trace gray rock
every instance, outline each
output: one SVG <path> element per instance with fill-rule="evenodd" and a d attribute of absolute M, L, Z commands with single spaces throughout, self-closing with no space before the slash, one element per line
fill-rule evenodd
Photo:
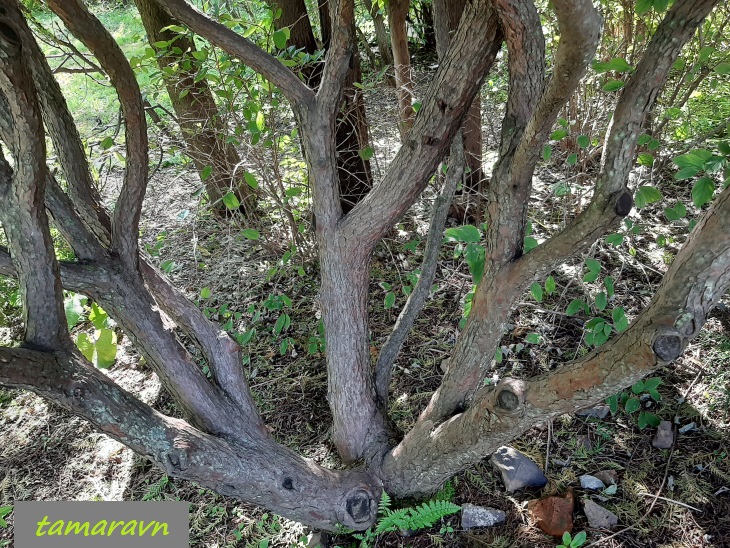
<path fill-rule="evenodd" d="M 695 429 L 696 427 L 696 423 L 692 422 L 680 428 L 679 431 L 680 434 L 684 434 Z"/>
<path fill-rule="evenodd" d="M 652 447 L 660 449 L 668 449 L 672 447 L 674 440 L 674 435 L 671 421 L 661 421 L 656 434 L 652 441 Z"/>
<path fill-rule="evenodd" d="M 598 478 L 594 476 L 590 475 L 582 475 L 579 479 L 582 488 L 591 490 L 600 491 L 606 488 L 605 484 Z"/>
<path fill-rule="evenodd" d="M 506 446 L 502 446 L 494 453 L 490 459 L 493 465 L 501 474 L 507 492 L 513 492 L 526 487 L 542 487 L 547 484 L 547 479 L 543 473 L 537 465 L 525 455 L 513 448 Z"/>
<path fill-rule="evenodd" d="M 613 513 L 597 504 L 589 499 L 583 500 L 584 510 L 586 516 L 590 527 L 596 529 L 604 529 L 613 527 L 618 524 L 618 517 Z"/>
<path fill-rule="evenodd" d="M 462 510 L 461 525 L 462 529 L 467 530 L 480 527 L 491 527 L 497 524 L 504 522 L 506 518 L 505 512 L 494 508 L 479 506 L 467 503 L 462 505 Z"/>
<path fill-rule="evenodd" d="M 608 405 L 601 404 L 594 407 L 581 410 L 576 413 L 579 416 L 588 418 L 592 418 L 605 419 L 608 415 L 610 413 L 610 409 Z"/>
<path fill-rule="evenodd" d="M 606 485 L 618 485 L 618 473 L 614 470 L 601 470 L 593 475 L 600 480 Z"/>

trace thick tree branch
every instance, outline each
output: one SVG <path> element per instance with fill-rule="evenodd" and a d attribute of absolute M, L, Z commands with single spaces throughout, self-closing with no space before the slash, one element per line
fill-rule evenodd
<path fill-rule="evenodd" d="M 107 74 L 118 95 L 123 113 L 125 125 L 126 159 L 124 181 L 114 210 L 112 222 L 112 251 L 118 255 L 120 261 L 131 271 L 138 270 L 138 244 L 139 220 L 147 186 L 149 165 L 147 127 L 142 96 L 133 70 L 118 44 L 97 18 L 92 14 L 80 0 L 48 0 L 47 4 L 64 22 L 71 32 L 89 48 Z"/>
<path fill-rule="evenodd" d="M 193 481 L 223 494 L 266 507 L 280 515 L 326 530 L 334 530 L 337 523 L 353 529 L 365 529 L 375 521 L 380 493 L 377 480 L 357 470 L 330 471 L 320 467 L 270 440 L 248 439 L 242 437 L 241 443 L 230 443 L 196 430 L 183 421 L 160 414 L 115 384 L 107 377 L 72 354 L 53 354 L 0 347 L 0 385 L 27 389 L 90 421 L 96 428 L 148 458 L 170 475 Z"/>
<path fill-rule="evenodd" d="M 305 84 L 288 68 L 282 64 L 278 60 L 232 30 L 212 20 L 192 6 L 186 0 L 154 0 L 175 18 L 187 26 L 196 33 L 204 37 L 216 46 L 237 57 L 251 68 L 279 87 L 290 102 L 296 108 L 305 108 L 313 102 L 315 96 L 313 91 Z"/>
<path fill-rule="evenodd" d="M 369 253 L 382 237 L 417 199 L 439 163 L 446 153 L 484 78 L 493 64 L 502 41 L 501 30 L 489 2 L 485 0 L 476 0 L 467 4 L 458 30 L 452 40 L 452 46 L 438 68 L 414 125 L 382 180 L 353 210 L 340 221 L 341 229 L 358 248 L 357 253 Z"/>
<path fill-rule="evenodd" d="M 698 334 L 710 310 L 730 287 L 730 191 L 726 190 L 702 219 L 674 261 L 651 303 L 626 332 L 616 337 L 587 356 L 541 376 L 525 380 L 505 379 L 495 387 L 483 387 L 467 409 L 444 421 L 421 421 L 386 458 L 383 469 L 384 487 L 389 493 L 412 492 L 415 484 L 425 493 L 434 490 L 456 471 L 476 462 L 536 423 L 598 402 L 628 386 L 679 357 L 690 339 Z M 420 464 L 417 468 L 410 465 L 416 458 Z"/>
<path fill-rule="evenodd" d="M 354 13 L 354 0 L 331 0 L 329 4 L 331 9 L 332 33 L 330 44 L 327 50 L 327 57 L 319 88 L 316 95 L 318 105 L 322 113 L 329 113 L 333 121 L 336 117 L 337 112 L 342 100 L 342 95 L 345 80 L 353 63 L 355 52 L 354 32 L 355 28 Z"/>
<path fill-rule="evenodd" d="M 11 18 L 23 44 L 24 51 L 38 94 L 48 135 L 51 140 L 67 183 L 69 195 L 84 222 L 99 241 L 106 247 L 110 242 L 111 224 L 101 203 L 100 197 L 92 178 L 83 146 L 74 121 L 58 83 L 53 76 L 50 68 L 32 33 L 17 2 L 11 0 L 5 4 L 7 17 Z M 87 259 L 92 257 L 82 255 L 82 249 L 76 253 L 80 258 Z"/>
<path fill-rule="evenodd" d="M 37 97 L 32 81 L 27 78 L 28 67 L 23 55 L 22 41 L 11 20 L 5 19 L 0 26 L 0 93 L 4 94 L 13 121 L 12 141 L 14 172 L 0 153 L 0 218 L 11 248 L 18 273 L 23 307 L 26 343 L 41 348 L 57 349 L 70 345 L 63 305 L 63 295 L 44 203 L 45 184 L 47 173 L 45 161 L 45 136 Z"/>
<path fill-rule="evenodd" d="M 461 135 L 457 134 L 452 144 L 447 172 L 443 188 L 434 203 L 430 221 L 430 226 L 418 281 L 399 315 L 392 332 L 380 351 L 376 365 L 376 392 L 380 405 L 386 410 L 393 366 L 402 346 L 411 330 L 429 295 L 437 269 L 444 228 L 447 219 L 449 208 L 458 184 L 462 179 L 464 172 L 464 149 Z"/>

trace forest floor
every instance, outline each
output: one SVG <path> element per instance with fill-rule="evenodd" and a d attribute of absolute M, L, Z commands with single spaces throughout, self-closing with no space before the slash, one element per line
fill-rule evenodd
<path fill-rule="evenodd" d="M 550 482 L 543 489 L 509 494 L 487 459 L 453 477 L 447 490 L 456 504 L 472 503 L 505 510 L 507 522 L 486 530 L 462 531 L 457 514 L 433 529 L 406 536 L 395 532 L 377 538 L 378 547 L 472 546 L 553 548 L 558 543 L 529 522 L 526 501 L 574 489 L 577 499 L 592 498 L 619 517 L 619 526 L 612 531 L 590 529 L 578 503 L 574 517 L 574 532 L 587 531 L 589 545 L 612 547 L 730 547 L 730 311 L 724 303 L 714 311 L 701 335 L 675 364 L 659 372 L 661 401 L 643 397 L 641 408 L 675 424 L 676 440 L 671 450 L 652 448 L 655 427 L 639 428 L 636 414 L 620 411 L 603 419 L 566 415 L 532 429 L 511 444 L 539 464 Z M 145 203 L 142 239 L 156 264 L 164 266 L 173 282 L 217 320 L 242 334 L 255 327 L 256 333 L 245 346 L 247 377 L 263 416 L 276 439 L 323 465 L 340 465 L 329 437 L 330 414 L 326 399 L 327 381 L 318 326 L 316 262 L 296 253 L 288 262 L 281 259 L 288 245 L 281 234 L 263 232 L 260 241 L 244 238 L 240 221 L 216 222 L 198 196 L 200 180 L 186 167 L 171 166 L 155 172 Z M 114 441 L 93 431 L 85 422 L 26 392 L 0 390 L 0 506 L 19 500 L 184 500 L 191 503 L 190 546 L 217 548 L 239 546 L 296 546 L 310 533 L 303 526 L 187 482 L 170 478 Z M 629 219 L 643 230 L 622 229 L 623 242 L 615 246 L 600 242 L 588 254 L 602 263 L 601 278 L 594 284 L 580 282 L 584 256 L 576 258 L 553 273 L 557 290 L 537 300 L 528 292 L 513 314 L 502 344 L 503 358 L 494 375 L 524 377 L 547 371 L 587 351 L 584 328 L 589 316 L 564 312 L 570 301 L 598 293 L 607 275 L 615 281 L 612 305 L 621 304 L 630 320 L 647 305 L 687 231 L 684 224 L 667 225 L 659 205 L 633 211 Z M 458 338 L 465 294 L 472 288 L 468 268 L 449 243 L 443 246 L 435 288 L 397 361 L 392 388 L 391 416 L 404 431 L 413 424 L 440 380 L 442 363 Z M 404 291 L 422 258 L 430 202 L 428 192 L 376 251 L 371 272 L 371 325 L 373 353 L 383 344 L 405 300 Z M 564 175 L 545 166 L 538 173 L 530 216 L 538 242 L 559 229 L 562 223 L 584 204 L 589 184 L 574 184 L 566 195 L 555 190 Z M 108 372 L 115 380 L 167 414 L 178 414 L 150 371 L 122 337 L 116 364 Z M 380 172 L 388 164 L 399 144 L 394 122 L 374 124 L 372 137 Z M 370 119 L 395 120 L 391 90 L 375 87 L 367 92 Z M 578 477 L 610 469 L 618 474 L 616 493 L 597 493 L 580 488 Z M 277 335 L 273 327 L 283 311 L 291 317 L 291 326 Z M 488 125 L 484 127 L 488 157 L 498 138 Z M 332 545 L 355 546 L 351 536 L 332 538 Z M 383 302 L 390 291 L 396 294 L 394 306 L 386 308 Z M 0 545 L 10 539 L 10 529 L 0 529 Z M 113 195 L 116 181 L 112 176 L 106 194 Z M 525 341 L 532 332 L 540 336 L 539 343 Z M 18 333 L 5 328 L 0 339 Z M 653 184 L 671 186 L 670 178 Z M 673 197 L 685 191 L 675 187 Z"/>

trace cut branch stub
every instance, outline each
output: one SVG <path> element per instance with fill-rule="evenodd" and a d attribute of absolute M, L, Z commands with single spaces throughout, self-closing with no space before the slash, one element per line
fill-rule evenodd
<path fill-rule="evenodd" d="M 503 379 L 495 388 L 494 403 L 495 412 L 513 412 L 525 403 L 525 384 L 521 379 Z"/>
<path fill-rule="evenodd" d="M 652 345 L 652 349 L 657 358 L 661 361 L 668 362 L 672 362 L 681 355 L 684 347 L 684 338 L 677 332 L 673 330 L 660 330 L 655 335 Z"/>
<path fill-rule="evenodd" d="M 362 489 L 356 489 L 347 494 L 346 500 L 346 510 L 349 517 L 356 524 L 362 524 L 374 521 L 377 510 L 377 503 L 369 491 Z"/>
<path fill-rule="evenodd" d="M 630 212 L 633 207 L 634 203 L 632 195 L 627 191 L 623 191 L 620 195 L 616 201 L 614 209 L 616 215 L 623 217 L 627 216 Z"/>
<path fill-rule="evenodd" d="M 0 20 L 0 34 L 2 37 L 2 39 L 15 48 L 21 45 L 21 41 L 19 37 L 15 31 L 8 25 L 4 22 Z"/>

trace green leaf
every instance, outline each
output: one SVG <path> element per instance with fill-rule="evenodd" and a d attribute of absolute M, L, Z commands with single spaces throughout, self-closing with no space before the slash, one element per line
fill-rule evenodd
<path fill-rule="evenodd" d="M 626 402 L 625 407 L 625 411 L 630 414 L 635 412 L 640 409 L 640 401 L 638 398 L 634 398 L 632 397 Z"/>
<path fill-rule="evenodd" d="M 211 175 L 213 170 L 212 166 L 208 165 L 203 168 L 200 173 L 200 177 L 202 181 L 204 181 L 208 179 Z"/>
<path fill-rule="evenodd" d="M 568 135 L 568 131 L 564 129 L 560 129 L 553 132 L 550 136 L 550 140 L 560 140 L 564 138 Z"/>
<path fill-rule="evenodd" d="M 651 390 L 656 390 L 661 383 L 662 382 L 661 378 L 657 377 L 651 377 L 653 378 L 646 379 L 644 382 L 645 389 L 648 391 Z"/>
<path fill-rule="evenodd" d="M 599 261 L 595 259 L 591 258 L 587 258 L 586 260 L 585 258 L 585 264 L 589 271 L 596 272 L 600 272 L 601 268 L 601 265 Z"/>
<path fill-rule="evenodd" d="M 184 27 L 177 25 L 172 24 L 174 25 L 169 25 L 161 29 L 161 31 L 169 30 L 176 33 L 181 34 L 185 33 L 188 31 Z"/>
<path fill-rule="evenodd" d="M 211 289 L 208 287 L 204 287 L 201 291 L 199 296 L 203 299 L 207 299 L 211 297 L 212 293 Z"/>
<path fill-rule="evenodd" d="M 259 186 L 259 184 L 254 176 L 254 175 L 249 172 L 245 172 L 244 174 L 244 178 L 247 184 L 253 189 L 257 189 Z"/>
<path fill-rule="evenodd" d="M 584 149 L 588 147 L 590 143 L 589 137 L 585 135 L 580 135 L 577 139 L 577 143 L 579 147 Z"/>
<path fill-rule="evenodd" d="M 498 363 L 502 363 L 503 359 L 503 353 L 501 349 L 501 347 L 498 347 L 495 352 L 495 362 Z"/>
<path fill-rule="evenodd" d="M 587 536 L 586 532 L 582 531 L 573 537 L 572 545 L 573 543 L 575 547 L 578 547 L 582 545 L 585 541 L 587 537 Z"/>
<path fill-rule="evenodd" d="M 607 305 L 607 297 L 605 292 L 601 292 L 596 295 L 595 300 L 596 308 L 601 311 L 605 309 Z"/>
<path fill-rule="evenodd" d="M 280 355 L 285 355 L 289 346 L 289 339 L 288 337 L 284 339 L 283 339 L 280 344 Z"/>
<path fill-rule="evenodd" d="M 658 427 L 661 422 L 661 418 L 656 415 L 650 412 L 643 412 L 642 414 L 644 417 L 645 422 L 649 425 L 654 427 Z"/>
<path fill-rule="evenodd" d="M 546 144 L 543 148 L 543 160 L 547 162 L 551 159 L 552 153 L 552 149 L 553 148 Z"/>
<path fill-rule="evenodd" d="M 108 369 L 114 362 L 116 358 L 117 350 L 116 335 L 112 329 L 102 329 L 96 332 L 95 352 L 94 355 L 93 363 L 97 368 L 104 369 Z"/>
<path fill-rule="evenodd" d="M 631 387 L 632 392 L 637 395 L 641 394 L 644 390 L 645 386 L 642 380 L 638 381 L 633 385 Z"/>
<path fill-rule="evenodd" d="M 625 86 L 625 82 L 618 80 L 611 80 L 602 86 L 602 90 L 607 92 L 611 92 L 616 91 Z"/>
<path fill-rule="evenodd" d="M 669 5 L 669 0 L 653 0 L 653 8 L 655 12 L 660 14 L 667 10 L 667 9 Z"/>
<path fill-rule="evenodd" d="M 640 186 L 637 190 L 635 196 L 635 204 L 638 209 L 645 207 L 649 204 L 661 200 L 662 196 L 658 189 L 652 186 Z"/>
<path fill-rule="evenodd" d="M 602 73 L 610 71 L 621 72 L 628 72 L 632 70 L 632 68 L 624 58 L 614 58 L 607 62 L 598 62 L 593 64 L 594 70 L 599 73 Z"/>
<path fill-rule="evenodd" d="M 658 392 L 657 390 L 651 389 L 647 389 L 646 391 L 650 396 L 653 400 L 657 401 L 657 402 L 661 400 L 661 396 Z"/>
<path fill-rule="evenodd" d="M 472 225 L 465 225 L 460 227 L 450 228 L 445 231 L 446 237 L 457 241 L 466 243 L 473 242 L 479 242 L 481 239 L 481 235 L 476 227 Z"/>
<path fill-rule="evenodd" d="M 384 307 L 385 309 L 389 309 L 393 307 L 395 303 L 396 297 L 394 292 L 388 292 L 385 297 L 384 302 Z"/>
<path fill-rule="evenodd" d="M 566 162 L 568 165 L 572 166 L 576 164 L 577 162 L 578 157 L 576 153 L 572 153 L 567 157 Z"/>
<path fill-rule="evenodd" d="M 260 110 L 259 110 L 256 116 L 256 118 L 255 125 L 259 132 L 264 130 L 265 125 L 265 120 L 264 113 Z"/>
<path fill-rule="evenodd" d="M 714 69 L 717 74 L 722 75 L 726 75 L 730 74 L 730 63 L 726 62 L 725 62 L 718 64 Z"/>
<path fill-rule="evenodd" d="M 240 208 L 240 203 L 238 199 L 234 193 L 229 191 L 226 195 L 223 196 L 222 200 L 227 209 L 232 210 L 236 210 Z"/>
<path fill-rule="evenodd" d="M 691 152 L 686 154 L 680 155 L 676 157 L 672 160 L 677 166 L 681 168 L 685 168 L 692 167 L 697 169 L 698 171 L 704 169 L 706 159 L 699 155 Z"/>
<path fill-rule="evenodd" d="M 607 398 L 606 402 L 608 405 L 612 415 L 616 414 L 618 410 L 618 395 L 614 395 L 608 398 Z"/>
<path fill-rule="evenodd" d="M 695 176 L 700 171 L 696 168 L 692 167 L 686 167 L 679 170 L 674 176 L 675 180 L 684 180 L 689 179 Z"/>
<path fill-rule="evenodd" d="M 94 348 L 94 343 L 88 335 L 87 333 L 79 333 L 76 341 L 76 345 L 84 356 L 89 362 L 93 362 Z"/>
<path fill-rule="evenodd" d="M 173 269 L 175 266 L 175 264 L 173 260 L 166 260 L 161 263 L 160 264 L 160 269 L 164 272 L 169 274 Z"/>
<path fill-rule="evenodd" d="M 273 36 L 273 40 L 275 45 L 278 49 L 285 49 L 287 41 L 289 37 L 290 32 L 288 28 L 284 28 L 274 32 Z"/>
<path fill-rule="evenodd" d="M 587 309 L 587 305 L 580 299 L 573 299 L 569 304 L 565 312 L 569 315 L 574 315 L 581 311 L 581 310 L 585 311 Z"/>
<path fill-rule="evenodd" d="M 535 238 L 531 236 L 527 236 L 524 240 L 523 249 L 524 249 L 524 253 L 526 253 L 539 246 L 538 242 Z"/>
<path fill-rule="evenodd" d="M 556 284 L 555 280 L 552 276 L 548 276 L 548 277 L 545 282 L 545 290 L 548 295 L 551 295 L 556 289 Z"/>
<path fill-rule="evenodd" d="M 700 208 L 711 201 L 714 194 L 715 188 L 714 181 L 710 178 L 705 176 L 696 181 L 692 189 L 692 198 L 696 207 Z"/>
<path fill-rule="evenodd" d="M 613 233 L 605 237 L 605 242 L 609 245 L 613 245 L 615 248 L 622 244 L 624 239 L 624 235 L 619 233 Z"/>
<path fill-rule="evenodd" d="M 543 290 L 540 284 L 536 282 L 531 285 L 530 290 L 533 297 L 537 302 L 542 302 L 543 298 Z"/>
<path fill-rule="evenodd" d="M 358 152 L 359 156 L 365 161 L 369 161 L 373 156 L 374 154 L 374 150 L 373 148 L 368 146 Z"/>
<path fill-rule="evenodd" d="M 114 140 L 113 138 L 108 136 L 102 140 L 100 144 L 102 149 L 104 150 L 108 150 L 110 148 L 114 145 Z"/>
<path fill-rule="evenodd" d="M 539 334 L 535 333 L 530 333 L 526 335 L 525 340 L 527 343 L 534 344 L 539 344 L 541 340 L 541 336 Z"/>
<path fill-rule="evenodd" d="M 475 285 L 480 283 L 483 276 L 485 265 L 485 249 L 473 242 L 467 245 L 464 255 Z"/>
<path fill-rule="evenodd" d="M 278 317 L 274 327 L 274 334 L 277 335 L 287 328 L 291 321 L 290 317 L 287 313 L 283 313 Z"/>
<path fill-rule="evenodd" d="M 252 240 L 259 240 L 260 238 L 260 232 L 254 229 L 248 228 L 242 230 L 241 233 L 245 238 Z"/>
<path fill-rule="evenodd" d="M 614 295 L 615 291 L 614 286 L 614 281 L 612 277 L 610 276 L 606 276 L 604 280 L 604 285 L 606 289 L 607 293 L 607 297 L 610 298 Z"/>
<path fill-rule="evenodd" d="M 698 57 L 699 63 L 704 63 L 708 61 L 712 55 L 716 50 L 713 46 L 706 46 L 701 49 Z"/>
<path fill-rule="evenodd" d="M 78 323 L 84 312 L 84 306 L 89 298 L 85 296 L 73 293 L 64 299 L 64 309 L 69 330 L 73 329 Z"/>
<path fill-rule="evenodd" d="M 99 330 L 107 327 L 107 323 L 109 319 L 108 314 L 100 307 L 96 303 L 92 303 L 91 312 L 89 315 L 89 319 L 92 323 L 95 329 Z"/>
<path fill-rule="evenodd" d="M 653 166 L 654 162 L 654 156 L 648 152 L 644 152 L 639 154 L 637 160 L 640 165 L 649 167 Z"/>

